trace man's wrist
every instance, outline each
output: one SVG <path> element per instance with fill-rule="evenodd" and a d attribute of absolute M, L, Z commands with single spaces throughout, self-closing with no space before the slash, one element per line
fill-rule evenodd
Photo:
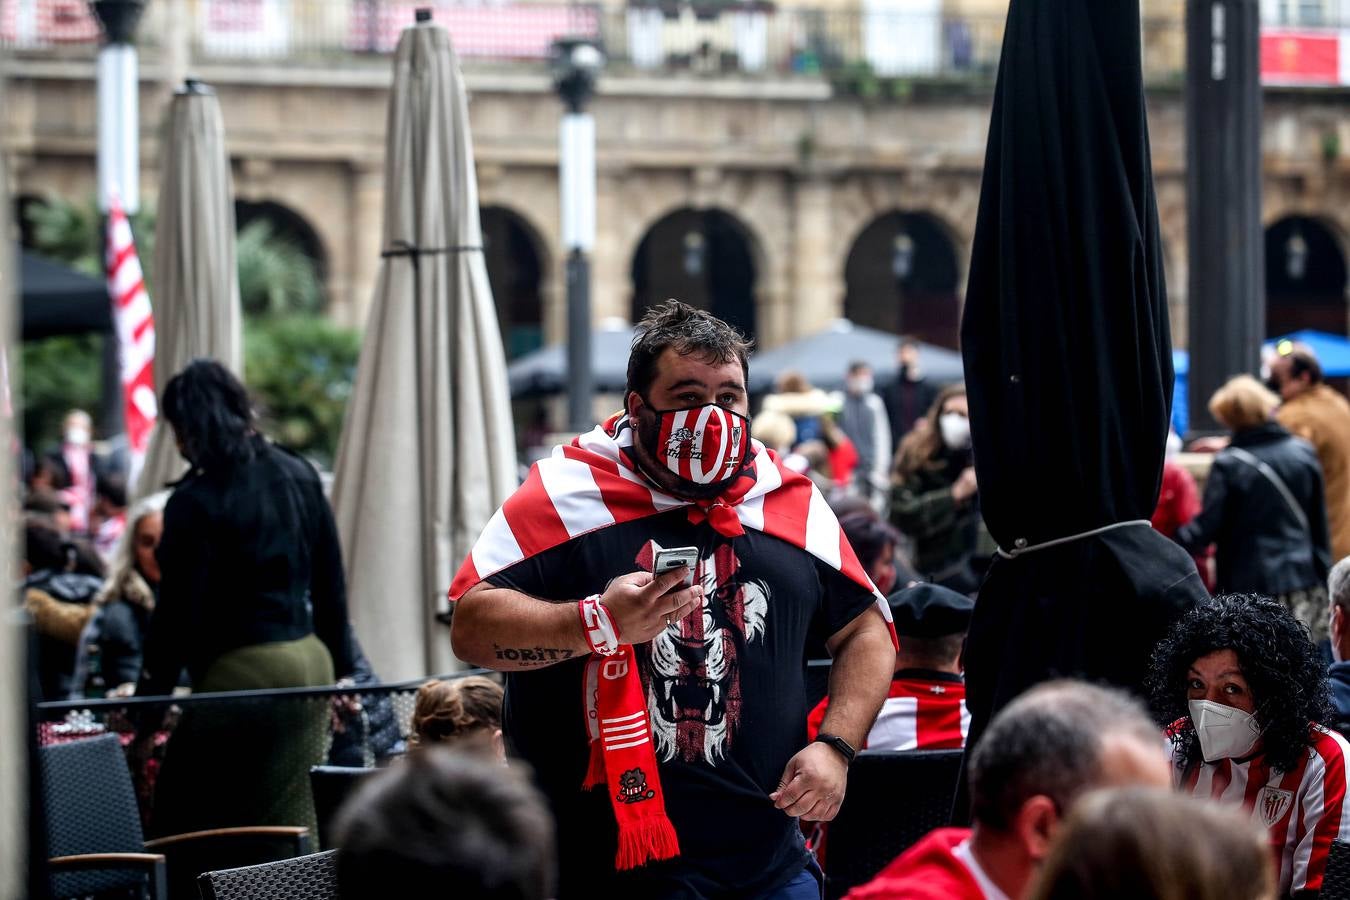
<path fill-rule="evenodd" d="M 834 750 L 848 767 L 856 757 L 857 751 L 853 745 L 842 737 L 822 730 L 817 735 L 813 742 L 824 744 Z"/>
<path fill-rule="evenodd" d="M 601 601 L 601 595 L 593 594 L 578 602 L 578 611 L 585 640 L 591 653 L 604 656 L 611 656 L 619 651 L 620 645 L 617 629 L 606 606 Z"/>

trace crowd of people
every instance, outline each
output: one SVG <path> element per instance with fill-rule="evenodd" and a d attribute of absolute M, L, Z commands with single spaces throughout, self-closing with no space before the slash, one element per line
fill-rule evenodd
<path fill-rule="evenodd" d="M 789 372 L 751 419 L 748 343 L 713 316 L 672 300 L 648 313 L 633 344 L 624 410 L 537 465 L 485 531 L 451 586 L 453 646 L 459 658 L 502 674 L 428 681 L 403 729 L 386 708 L 380 754 L 343 745 L 343 704 L 276 718 L 187 710 L 177 719 L 149 814 L 152 833 L 290 822 L 310 764 L 387 762 L 390 769 L 354 798 L 341 826 L 344 895 L 367 896 L 395 870 L 406 883 L 476 885 L 465 896 L 819 897 L 829 861 L 819 850 L 847 794 L 849 765 L 859 750 L 963 750 L 970 730 L 961 653 L 983 576 L 996 550 L 982 522 L 965 388 L 926 381 L 914 343 L 901 342 L 894 378 L 880 389 L 868 365 L 848 365 L 845 391 L 831 395 Z M 1036 687 L 1002 710 L 967 757 L 970 827 L 937 830 L 901 855 L 852 897 L 1304 897 L 1320 892 L 1333 840 L 1350 836 L 1343 729 L 1350 722 L 1350 548 L 1341 545 L 1350 515 L 1350 405 L 1325 383 L 1315 357 L 1294 345 L 1272 360 L 1267 383 L 1239 375 L 1214 394 L 1209 409 L 1231 435 L 1193 447 L 1212 453 L 1203 493 L 1175 455 L 1166 469 L 1154 525 L 1190 552 L 1216 595 L 1178 620 L 1151 660 L 1147 702 L 1120 690 L 1062 679 Z M 190 468 L 173 486 L 129 503 L 125 484 L 92 453 L 88 416 L 71 413 L 61 445 L 28 466 L 22 599 L 34 619 L 42 698 L 347 685 L 376 680 L 348 622 L 341 550 L 318 472 L 261 434 L 242 384 L 219 364 L 198 360 L 165 385 L 161 409 Z M 804 660 L 831 656 L 828 696 L 808 699 Z M 137 722 L 131 757 L 146 753 L 163 721 Z M 688 552 L 674 569 L 657 565 L 669 549 Z"/>

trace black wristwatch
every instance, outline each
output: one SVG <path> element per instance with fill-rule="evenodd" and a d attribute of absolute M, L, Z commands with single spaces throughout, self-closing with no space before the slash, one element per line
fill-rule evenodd
<path fill-rule="evenodd" d="M 841 737 L 830 733 L 820 732 L 815 739 L 815 742 L 821 742 L 829 745 L 843 756 L 847 765 L 851 765 L 856 756 L 857 752 L 848 742 Z"/>

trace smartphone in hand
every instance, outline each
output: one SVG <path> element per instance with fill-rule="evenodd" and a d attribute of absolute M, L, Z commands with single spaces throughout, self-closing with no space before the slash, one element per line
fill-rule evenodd
<path fill-rule="evenodd" d="M 659 575 L 685 565 L 688 569 L 688 573 L 683 583 L 687 587 L 693 585 L 694 571 L 699 559 L 699 552 L 697 547 L 687 547 L 664 549 L 653 543 L 654 554 L 652 571 L 653 575 Z"/>

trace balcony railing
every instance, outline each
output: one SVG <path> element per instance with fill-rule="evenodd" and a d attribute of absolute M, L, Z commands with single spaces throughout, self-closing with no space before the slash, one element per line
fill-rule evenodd
<path fill-rule="evenodd" d="M 864 96 L 907 91 L 914 80 L 990 81 L 997 68 L 1004 30 L 1003 16 L 950 16 L 896 12 L 860 3 L 853 9 L 827 10 L 777 6 L 763 0 L 635 0 L 626 5 L 546 2 L 466 2 L 462 0 L 188 0 L 177 8 L 187 20 L 173 23 L 173 5 L 149 2 L 138 40 L 148 60 L 174 40 L 184 44 L 193 62 L 231 62 L 354 67 L 389 54 L 417 8 L 430 7 L 437 22 L 449 30 L 460 58 L 472 64 L 541 64 L 555 39 L 564 36 L 584 36 L 602 41 L 613 70 L 630 73 L 683 71 L 705 75 L 825 76 Z M 84 0 L 0 0 L 0 47 L 23 56 L 88 56 L 98 42 L 98 28 Z M 1284 81 L 1301 81 L 1298 72 L 1311 66 L 1308 82 L 1337 83 L 1315 73 L 1328 43 L 1343 40 L 1337 28 L 1292 30 L 1273 19 L 1262 48 Z M 1144 21 L 1144 70 L 1149 83 L 1179 83 L 1184 65 L 1184 25 L 1170 18 Z M 1341 56 L 1350 56 L 1350 40 Z"/>

